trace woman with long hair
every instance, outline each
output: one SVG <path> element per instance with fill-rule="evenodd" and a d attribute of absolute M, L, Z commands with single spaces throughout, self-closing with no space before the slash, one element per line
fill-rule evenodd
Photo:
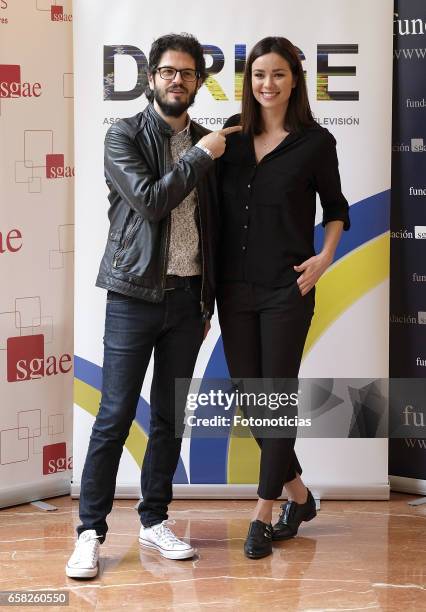
<path fill-rule="evenodd" d="M 267 37 L 258 42 L 249 55 L 244 73 L 242 113 L 229 118 L 225 126 L 242 125 L 242 131 L 228 137 L 226 152 L 219 162 L 218 174 L 221 197 L 222 232 L 219 261 L 217 303 L 225 353 L 231 377 L 239 379 L 297 379 L 305 341 L 314 311 L 315 285 L 330 265 L 343 230 L 349 229 L 348 204 L 341 191 L 335 138 L 314 120 L 309 104 L 304 75 L 298 51 L 290 41 L 281 37 Z M 245 554 L 250 558 L 260 558 L 272 553 L 272 541 L 290 538 L 296 535 L 301 522 L 310 520 L 317 515 L 314 498 L 301 479 L 302 469 L 294 451 L 295 436 L 254 436 L 261 450 L 258 498 L 244 546 Z M 324 242 L 322 250 L 316 255 L 313 243 L 317 192 L 323 209 Z M 272 503 L 281 496 L 284 485 L 288 498 L 276 523 L 272 528 Z"/>

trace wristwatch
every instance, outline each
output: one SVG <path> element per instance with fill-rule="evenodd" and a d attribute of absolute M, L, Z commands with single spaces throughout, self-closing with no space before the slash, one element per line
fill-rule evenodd
<path fill-rule="evenodd" d="M 212 153 L 208 148 L 201 144 L 198 143 L 194 146 L 196 146 L 202 150 L 213 160 L 215 159 L 214 155 Z"/>

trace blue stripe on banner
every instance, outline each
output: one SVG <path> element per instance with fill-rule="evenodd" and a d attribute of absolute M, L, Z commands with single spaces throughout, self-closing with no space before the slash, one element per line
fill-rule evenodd
<path fill-rule="evenodd" d="M 87 384 L 95 388 L 100 391 L 102 383 L 102 368 L 95 364 L 76 355 L 74 355 L 74 371 L 75 377 L 81 380 Z"/>
<path fill-rule="evenodd" d="M 350 207 L 349 211 L 351 222 L 351 227 L 348 232 L 344 232 L 335 254 L 335 262 L 342 257 L 361 245 L 389 230 L 390 216 L 390 189 L 369 197 L 354 204 Z M 318 252 L 322 249 L 324 229 L 320 224 L 315 227 L 315 235 L 314 239 L 315 251 Z"/>
<path fill-rule="evenodd" d="M 227 482 L 227 470 L 228 458 L 229 434 L 227 437 L 213 438 L 200 438 L 194 437 L 191 439 L 190 452 L 190 477 L 191 483 L 208 484 L 221 484 Z M 222 339 L 220 336 L 210 357 L 204 376 L 205 379 L 229 379 L 229 373 L 224 354 Z"/>

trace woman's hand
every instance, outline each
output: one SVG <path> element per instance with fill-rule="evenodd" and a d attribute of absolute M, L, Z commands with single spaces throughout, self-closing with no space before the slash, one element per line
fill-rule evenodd
<path fill-rule="evenodd" d="M 308 259 L 297 266 L 293 266 L 296 272 L 302 272 L 297 281 L 301 294 L 306 295 L 311 290 L 333 261 L 333 257 L 329 254 L 322 251 L 321 253 Z"/>
<path fill-rule="evenodd" d="M 294 266 L 295 272 L 302 272 L 297 281 L 302 295 L 306 295 L 311 290 L 333 261 L 335 252 L 343 230 L 343 221 L 339 220 L 334 220 L 327 223 L 325 229 L 325 235 L 323 249 L 319 254 L 308 259 L 298 266 Z"/>

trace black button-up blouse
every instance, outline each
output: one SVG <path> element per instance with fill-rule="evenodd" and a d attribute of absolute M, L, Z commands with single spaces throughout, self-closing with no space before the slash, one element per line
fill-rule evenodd
<path fill-rule="evenodd" d="M 238 133 L 228 136 L 225 154 L 218 161 L 218 174 L 222 224 L 219 254 L 219 281 L 247 281 L 273 287 L 286 286 L 300 276 L 292 268 L 315 254 L 313 245 L 316 202 L 316 193 L 319 194 L 323 212 L 323 226 L 333 220 L 342 220 L 346 231 L 350 226 L 347 201 L 341 191 L 335 138 L 327 129 L 315 124 L 296 133 L 291 133 L 272 151 L 257 164 L 253 140 L 249 135 Z M 239 124 L 240 115 L 235 115 L 226 121 L 226 126 Z"/>

